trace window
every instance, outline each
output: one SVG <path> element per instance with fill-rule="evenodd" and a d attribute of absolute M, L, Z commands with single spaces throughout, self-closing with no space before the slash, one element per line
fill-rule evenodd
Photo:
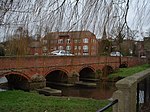
<path fill-rule="evenodd" d="M 63 43 L 63 39 L 58 39 L 58 44 L 59 44 Z"/>
<path fill-rule="evenodd" d="M 48 55 L 45 53 L 43 53 L 43 55 Z"/>
<path fill-rule="evenodd" d="M 83 43 L 88 43 L 88 38 L 84 38 L 83 41 Z"/>
<path fill-rule="evenodd" d="M 81 50 L 81 46 L 78 46 L 78 49 Z"/>
<path fill-rule="evenodd" d="M 83 55 L 89 55 L 89 53 L 83 53 Z"/>
<path fill-rule="evenodd" d="M 83 47 L 83 52 L 88 52 L 88 47 L 89 46 L 85 45 Z"/>
<path fill-rule="evenodd" d="M 58 49 L 55 47 L 51 47 L 51 51 L 54 50 Z"/>
<path fill-rule="evenodd" d="M 76 40 L 75 38 L 74 43 L 77 43 L 77 39 Z"/>
<path fill-rule="evenodd" d="M 63 50 L 63 46 L 58 46 L 58 50 Z"/>
<path fill-rule="evenodd" d="M 81 43 L 81 39 L 76 39 L 75 38 L 74 43 Z"/>
<path fill-rule="evenodd" d="M 47 40 L 43 40 L 43 44 L 47 44 Z"/>
<path fill-rule="evenodd" d="M 66 43 L 71 43 L 70 39 L 68 39 L 67 38 Z"/>
<path fill-rule="evenodd" d="M 71 50 L 71 46 L 66 46 L 66 50 Z"/>
<path fill-rule="evenodd" d="M 46 51 L 47 49 L 46 45 L 45 47 L 44 45 L 43 50 Z"/>
<path fill-rule="evenodd" d="M 44 46 L 43 49 L 44 52 L 48 50 L 46 46 Z"/>
<path fill-rule="evenodd" d="M 74 46 L 74 50 L 77 50 L 77 46 Z"/>
<path fill-rule="evenodd" d="M 79 53 L 78 51 L 78 55 L 81 55 L 80 51 Z"/>
<path fill-rule="evenodd" d="M 92 43 L 96 43 L 96 40 L 94 39 L 92 39 Z"/>

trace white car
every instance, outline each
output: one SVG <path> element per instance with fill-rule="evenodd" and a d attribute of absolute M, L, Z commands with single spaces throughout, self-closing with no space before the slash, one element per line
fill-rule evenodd
<path fill-rule="evenodd" d="M 143 56 L 140 57 L 144 59 L 147 57 L 143 55 Z"/>
<path fill-rule="evenodd" d="M 72 56 L 74 55 L 64 50 L 57 50 L 55 51 L 54 51 L 50 53 L 51 55 L 64 56 Z"/>
<path fill-rule="evenodd" d="M 111 51 L 110 56 L 122 56 L 120 57 L 124 56 L 119 52 L 115 51 L 117 52 L 112 52 Z"/>

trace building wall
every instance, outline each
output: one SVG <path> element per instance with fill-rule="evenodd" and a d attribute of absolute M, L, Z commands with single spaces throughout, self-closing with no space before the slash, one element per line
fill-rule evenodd
<path fill-rule="evenodd" d="M 28 51 L 29 55 L 42 55 L 42 53 L 43 53 L 41 44 L 39 40 L 35 40 L 31 42 L 28 48 Z"/>
<path fill-rule="evenodd" d="M 98 42 L 95 35 L 92 33 L 88 31 L 74 31 L 70 32 L 53 32 L 46 35 L 42 40 L 43 48 L 43 52 L 47 53 L 51 52 L 55 50 L 64 50 L 69 51 L 69 52 L 74 54 L 75 55 L 97 55 L 98 47 L 97 49 L 98 45 Z"/>
<path fill-rule="evenodd" d="M 25 78 L 28 83 L 23 84 L 23 81 L 22 83 L 25 87 L 24 89 L 29 87 L 31 89 L 41 88 L 46 86 L 46 81 L 45 77 L 54 71 L 59 70 L 65 72 L 66 76 L 67 74 L 67 79 L 68 83 L 74 83 L 77 81 L 78 81 L 80 71 L 84 69 L 85 68 L 92 69 L 92 70 L 95 74 L 92 75 L 95 76 L 96 76 L 97 71 L 101 71 L 102 74 L 105 73 L 105 69 L 106 70 L 110 71 L 109 68 L 113 68 L 111 69 L 114 70 L 118 69 L 120 64 L 119 61 L 119 57 L 114 57 L 90 56 L 56 56 L 27 56 L 25 57 L 0 57 L 0 78 L 4 76 L 11 76 L 9 75 L 21 76 Z M 122 63 L 127 63 L 129 67 L 132 66 L 140 64 L 141 64 L 145 61 L 137 58 L 122 57 Z M 84 74 L 87 75 L 89 74 Z"/>
<path fill-rule="evenodd" d="M 144 49 L 146 50 L 150 50 L 150 37 L 144 37 Z"/>

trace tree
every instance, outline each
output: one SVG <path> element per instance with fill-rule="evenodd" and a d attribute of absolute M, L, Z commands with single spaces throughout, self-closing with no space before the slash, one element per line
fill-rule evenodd
<path fill-rule="evenodd" d="M 105 55 L 109 55 L 111 51 L 111 47 L 112 47 L 111 41 L 110 41 L 107 39 L 104 40 L 103 38 L 100 42 L 99 50 L 100 54 Z"/>
<path fill-rule="evenodd" d="M 141 0 L 85 0 L 33 0 L 35 1 L 29 0 L 17 0 L 19 1 L 11 0 L 1 0 L 0 3 L 1 4 L 0 8 L 2 12 L 2 17 L 0 14 L 0 25 L 6 32 L 8 34 L 14 35 L 14 32 L 15 28 L 13 27 L 25 27 L 29 30 L 30 34 L 35 34 L 37 28 L 41 29 L 41 33 L 39 34 L 44 34 L 44 33 L 48 25 L 49 27 L 48 31 L 53 32 L 60 31 L 81 30 L 89 30 L 98 36 L 102 37 L 101 36 L 103 33 L 103 27 L 106 26 L 107 32 L 107 34 L 111 34 L 112 29 L 117 29 L 118 28 L 120 23 L 122 23 L 121 30 L 125 27 L 127 26 L 129 27 L 127 19 L 129 11 L 129 7 L 133 5 L 130 4 L 136 4 L 137 8 L 135 10 L 135 16 L 136 22 L 135 20 L 134 26 L 138 29 L 142 27 L 143 22 L 147 20 L 148 21 L 150 17 L 148 13 L 150 9 L 149 8 L 149 0 L 139 1 Z M 136 19 L 139 18 L 141 19 Z"/>
<path fill-rule="evenodd" d="M 16 30 L 16 34 L 9 38 L 9 40 L 7 40 L 6 45 L 6 54 L 9 55 L 27 55 L 28 53 L 28 48 L 31 41 L 32 43 L 32 38 L 28 36 L 28 32 L 27 34 L 28 31 L 25 30 L 21 27 L 20 27 Z"/>
<path fill-rule="evenodd" d="M 3 46 L 1 44 L 0 46 L 0 56 L 5 56 L 5 51 Z"/>

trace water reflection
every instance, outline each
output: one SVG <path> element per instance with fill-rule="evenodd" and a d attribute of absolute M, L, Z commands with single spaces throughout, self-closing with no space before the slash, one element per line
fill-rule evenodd
<path fill-rule="evenodd" d="M 0 91 L 6 91 L 7 89 L 7 83 L 8 81 L 6 77 L 1 77 L 0 80 Z"/>
<path fill-rule="evenodd" d="M 5 83 L 9 82 L 8 81 L 6 77 L 1 77 L 0 80 L 0 84 Z"/>
<path fill-rule="evenodd" d="M 98 86 L 94 88 L 90 87 L 82 87 L 78 86 L 72 87 L 66 87 L 58 86 L 50 84 L 49 86 L 52 88 L 62 90 L 62 96 L 66 96 L 79 97 L 90 98 L 104 100 L 102 99 L 107 99 L 111 98 L 113 93 L 116 89 L 115 84 L 114 82 L 98 82 L 97 85 Z M 0 79 L 0 91 L 4 91 L 7 89 L 2 87 L 6 87 L 6 85 L 2 85 L 8 82 L 6 78 L 7 77 L 3 77 L 1 78 Z"/>
<path fill-rule="evenodd" d="M 0 91 L 6 91 L 6 89 L 1 89 L 0 87 Z"/>
<path fill-rule="evenodd" d="M 51 85 L 50 87 L 57 89 L 63 90 L 62 91 L 62 96 L 67 96 L 78 97 L 91 98 L 95 99 L 99 99 L 104 100 L 102 99 L 107 99 L 111 98 L 113 93 L 116 90 L 115 85 L 115 84 L 111 82 L 100 82 L 102 83 L 97 83 L 97 87 L 93 88 L 82 87 L 76 86 L 78 87 L 63 87 Z"/>

